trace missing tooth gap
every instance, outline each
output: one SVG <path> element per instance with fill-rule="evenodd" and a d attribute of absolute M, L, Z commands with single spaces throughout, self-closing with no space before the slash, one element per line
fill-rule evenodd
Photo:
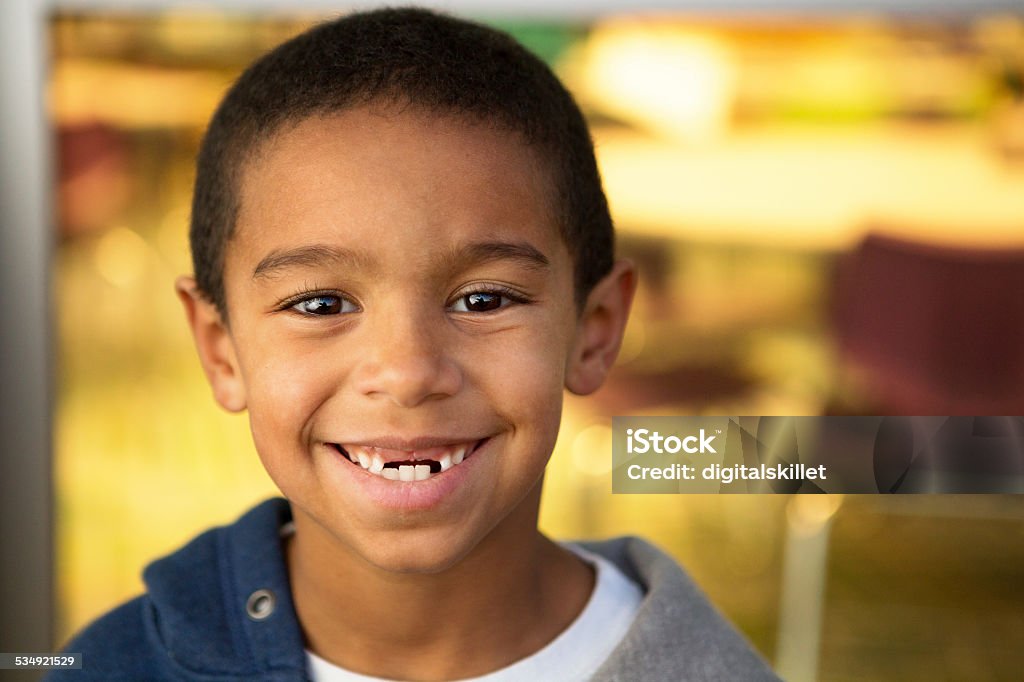
<path fill-rule="evenodd" d="M 349 453 L 339 444 L 333 442 L 332 446 L 343 456 L 351 462 L 355 463 L 355 461 Z"/>
<path fill-rule="evenodd" d="M 431 473 L 435 473 L 440 472 L 441 468 L 440 463 L 434 460 L 407 460 L 405 461 L 400 461 L 388 462 L 384 464 L 384 468 L 392 468 L 397 469 L 402 466 L 419 466 L 426 465 L 430 466 Z"/>

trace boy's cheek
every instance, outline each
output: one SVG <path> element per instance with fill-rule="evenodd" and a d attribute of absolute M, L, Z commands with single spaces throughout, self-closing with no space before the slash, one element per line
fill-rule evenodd
<path fill-rule="evenodd" d="M 503 336 L 497 335 L 469 345 L 458 355 L 459 363 L 466 375 L 480 379 L 472 383 L 497 384 L 511 395 L 531 396 L 535 398 L 539 395 L 551 392 L 560 393 L 566 358 L 568 342 L 564 333 L 552 333 L 550 327 L 529 328 L 525 327 Z"/>
<path fill-rule="evenodd" d="M 304 355 L 278 352 L 250 358 L 251 362 L 246 369 L 246 381 L 249 398 L 249 411 L 254 437 L 270 440 L 294 440 L 300 437 L 310 417 L 319 405 L 332 395 L 332 384 L 330 375 L 324 371 L 324 363 Z"/>

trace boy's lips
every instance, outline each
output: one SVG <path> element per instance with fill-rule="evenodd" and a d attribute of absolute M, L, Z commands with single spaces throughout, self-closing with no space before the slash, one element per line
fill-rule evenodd
<path fill-rule="evenodd" d="M 397 441 L 393 439 L 368 440 L 362 443 L 332 443 L 331 445 L 350 462 L 360 467 L 370 474 L 394 481 L 422 481 L 459 465 L 489 439 L 485 437 L 478 439 L 418 439 L 414 441 Z"/>

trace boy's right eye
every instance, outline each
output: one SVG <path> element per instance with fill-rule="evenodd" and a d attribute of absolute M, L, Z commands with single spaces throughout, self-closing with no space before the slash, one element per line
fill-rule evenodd
<path fill-rule="evenodd" d="M 323 316 L 324 315 L 333 315 L 350 312 L 357 310 L 355 305 L 339 296 L 333 295 L 315 295 L 299 301 L 292 305 L 291 309 L 302 314 Z"/>

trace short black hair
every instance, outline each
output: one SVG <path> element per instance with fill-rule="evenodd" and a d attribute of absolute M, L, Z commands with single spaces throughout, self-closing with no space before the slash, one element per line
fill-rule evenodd
<path fill-rule="evenodd" d="M 239 209 L 240 182 L 244 168 L 263 143 L 286 126 L 308 118 L 380 102 L 397 102 L 440 115 L 453 115 L 493 124 L 519 135 L 536 151 L 551 173 L 556 221 L 573 259 L 575 297 L 580 307 L 591 289 L 612 267 L 614 247 L 613 228 L 587 125 L 575 101 L 546 64 L 503 31 L 419 8 L 396 8 L 350 14 L 316 26 L 279 46 L 251 64 L 231 87 L 213 115 L 199 151 L 189 234 L 198 289 L 228 319 L 223 277 L 225 248 L 233 233 Z"/>

